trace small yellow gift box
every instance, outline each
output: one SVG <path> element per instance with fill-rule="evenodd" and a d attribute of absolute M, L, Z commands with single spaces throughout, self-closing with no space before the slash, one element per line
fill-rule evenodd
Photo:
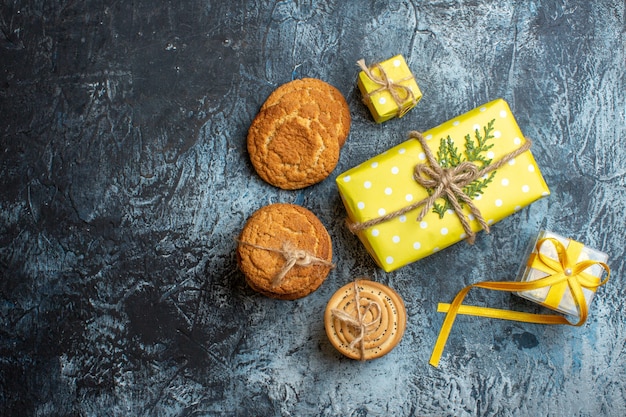
<path fill-rule="evenodd" d="M 349 223 L 377 264 L 388 272 L 420 259 L 466 238 L 472 239 L 474 233 L 510 215 L 550 192 L 530 151 L 530 143 L 522 134 L 507 103 L 499 98 L 420 134 L 413 131 L 409 140 L 339 175 L 335 181 L 346 209 Z"/>
<path fill-rule="evenodd" d="M 402 55 L 397 55 L 387 60 L 368 67 L 363 59 L 357 62 L 362 70 L 358 76 L 357 85 L 363 96 L 363 100 L 369 109 L 375 121 L 381 123 L 394 117 L 402 117 L 421 100 L 422 94 L 415 80 Z"/>
<path fill-rule="evenodd" d="M 534 282 L 543 278 L 553 275 L 557 272 L 562 273 L 566 276 L 572 276 L 576 274 L 593 284 L 599 284 L 606 269 L 602 266 L 608 261 L 608 255 L 603 252 L 590 248 L 581 243 L 548 231 L 541 231 L 531 249 L 527 264 L 520 271 L 517 281 L 522 282 Z M 580 305 L 583 300 L 586 306 L 590 306 L 596 290 L 594 285 L 580 288 L 579 295 L 568 280 L 563 280 L 551 285 L 524 291 L 516 292 L 517 295 L 574 318 L 580 319 Z"/>

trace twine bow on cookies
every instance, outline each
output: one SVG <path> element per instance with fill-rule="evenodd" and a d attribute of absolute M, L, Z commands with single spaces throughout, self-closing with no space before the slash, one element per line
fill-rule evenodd
<path fill-rule="evenodd" d="M 254 248 L 281 254 L 285 261 L 281 269 L 273 276 L 270 287 L 275 288 L 279 286 L 283 283 L 285 277 L 294 266 L 300 266 L 305 267 L 315 265 L 322 265 L 334 268 L 334 264 L 324 259 L 317 257 L 309 252 L 296 247 L 289 241 L 283 242 L 280 249 L 262 246 L 242 241 L 238 243 L 250 246 Z"/>
<path fill-rule="evenodd" d="M 420 132 L 414 131 L 409 134 L 410 138 L 418 140 L 423 149 L 427 163 L 415 165 L 413 178 L 421 186 L 429 190 L 429 197 L 423 199 L 393 212 L 364 222 L 349 222 L 348 227 L 354 233 L 400 216 L 421 207 L 417 221 L 421 221 L 432 208 L 438 198 L 446 197 L 450 203 L 454 212 L 460 220 L 468 242 L 473 245 L 475 238 L 475 233 L 470 226 L 470 217 L 464 213 L 462 203 L 467 205 L 473 218 L 477 220 L 483 229 L 488 233 L 490 228 L 477 206 L 473 202 L 473 195 L 466 194 L 463 188 L 472 182 L 498 169 L 511 160 L 530 149 L 531 141 L 527 139 L 519 148 L 505 155 L 500 159 L 480 169 L 473 162 L 465 161 L 454 167 L 442 167 L 437 160 L 428 146 L 424 137 Z"/>
<path fill-rule="evenodd" d="M 372 327 L 378 323 L 381 317 L 381 306 L 376 302 L 371 300 L 364 306 L 364 310 L 361 311 L 360 291 L 357 279 L 353 284 L 356 317 L 345 312 L 339 309 L 331 309 L 332 315 L 340 321 L 357 330 L 358 336 L 348 345 L 352 350 L 358 343 L 360 354 L 360 359 L 365 361 L 365 337 L 372 331 Z M 366 321 L 366 316 L 371 312 L 372 318 Z"/>
<path fill-rule="evenodd" d="M 417 101 L 414 93 L 410 88 L 399 83 L 411 80 L 413 77 L 412 75 L 398 80 L 391 80 L 381 64 L 376 63 L 369 67 L 365 64 L 365 59 L 357 60 L 357 64 L 370 80 L 380 87 L 370 92 L 363 97 L 366 102 L 371 101 L 371 96 L 382 91 L 388 91 L 397 106 L 397 117 L 402 117 L 408 110 L 416 105 Z M 376 75 L 371 68 L 376 68 L 381 76 Z M 408 106 L 403 104 L 409 99 L 411 100 Z"/>

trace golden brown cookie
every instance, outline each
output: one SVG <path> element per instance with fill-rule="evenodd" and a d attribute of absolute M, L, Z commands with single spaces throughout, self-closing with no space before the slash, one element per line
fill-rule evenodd
<path fill-rule="evenodd" d="M 322 126 L 327 127 L 331 135 L 335 135 L 338 139 L 340 147 L 344 145 L 349 133 L 351 122 L 351 118 L 348 105 L 344 97 L 339 90 L 327 83 L 318 79 L 312 78 L 300 79 L 281 85 L 271 93 L 262 106 L 261 110 L 268 108 L 279 103 L 288 107 L 293 110 L 295 105 L 302 101 L 310 102 L 312 106 L 311 110 L 315 111 L 313 104 L 319 106 L 319 115 Z"/>
<path fill-rule="evenodd" d="M 300 189 L 319 182 L 328 177 L 338 162 L 340 149 L 344 144 L 349 132 L 351 119 L 348 106 L 344 98 L 336 88 L 318 79 L 306 78 L 284 84 L 277 88 L 268 98 L 253 121 L 248 132 L 247 145 L 252 164 L 261 178 L 273 185 L 283 189 Z"/>
<path fill-rule="evenodd" d="M 298 205 L 277 203 L 263 207 L 252 214 L 246 223 L 239 237 L 239 244 L 237 248 L 237 257 L 240 269 L 243 273 L 249 286 L 256 291 L 273 298 L 291 300 L 304 297 L 317 289 L 326 278 L 332 267 L 332 246 L 331 239 L 325 227 L 312 212 Z"/>
<path fill-rule="evenodd" d="M 401 297 L 392 289 L 382 284 L 366 279 L 358 279 L 339 289 L 330 299 L 325 310 L 324 322 L 327 335 L 331 343 L 339 352 L 352 359 L 365 360 L 373 359 L 383 356 L 392 350 L 400 342 L 406 327 L 406 311 Z"/>

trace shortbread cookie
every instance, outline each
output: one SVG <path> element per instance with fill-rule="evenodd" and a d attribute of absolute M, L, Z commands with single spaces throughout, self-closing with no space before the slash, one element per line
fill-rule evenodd
<path fill-rule="evenodd" d="M 326 127 L 330 134 L 336 136 L 338 139 L 340 147 L 344 145 L 349 133 L 351 122 L 351 118 L 348 105 L 344 97 L 339 90 L 327 83 L 318 79 L 312 78 L 304 78 L 287 83 L 280 86 L 271 93 L 262 106 L 261 110 L 268 108 L 279 103 L 288 106 L 292 109 L 303 101 L 315 104 L 319 106 L 319 116 L 322 126 Z"/>
<path fill-rule="evenodd" d="M 406 326 L 406 311 L 401 297 L 392 289 L 382 284 L 366 279 L 359 279 L 340 288 L 330 299 L 325 310 L 324 322 L 327 335 L 331 343 L 339 352 L 352 359 L 365 360 L 374 359 L 385 355 L 397 345 L 403 336 Z"/>
<path fill-rule="evenodd" d="M 263 207 L 251 215 L 240 234 L 237 250 L 237 258 L 240 269 L 246 277 L 246 281 L 251 288 L 267 296 L 280 299 L 291 300 L 304 297 L 317 289 L 323 282 L 332 268 L 332 246 L 331 239 L 325 227 L 312 212 L 298 205 L 277 203 Z"/>
<path fill-rule="evenodd" d="M 283 189 L 300 189 L 321 181 L 330 175 L 338 162 L 340 149 L 348 136 L 350 125 L 350 117 L 349 108 L 344 98 L 336 88 L 318 79 L 307 78 L 300 80 L 295 80 L 278 87 L 268 98 L 253 121 L 248 132 L 247 145 L 251 161 L 259 176 L 268 183 Z"/>

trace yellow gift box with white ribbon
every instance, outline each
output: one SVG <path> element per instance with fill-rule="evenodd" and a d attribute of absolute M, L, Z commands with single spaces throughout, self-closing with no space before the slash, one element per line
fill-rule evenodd
<path fill-rule="evenodd" d="M 608 254 L 589 247 L 581 243 L 549 231 L 541 231 L 528 257 L 528 261 L 518 276 L 518 282 L 532 282 L 546 277 L 553 273 L 558 268 L 557 263 L 569 262 L 570 263 L 589 266 L 584 272 L 586 281 L 599 283 L 604 272 L 603 264 L 607 262 Z M 517 295 L 574 318 L 580 319 L 579 307 L 580 303 L 572 291 L 567 281 L 562 281 L 557 284 L 533 289 L 516 293 Z M 593 286 L 589 288 L 583 287 L 581 291 L 586 305 L 589 306 L 592 302 L 596 290 Z M 561 245 L 547 244 L 546 239 L 558 241 Z M 539 242 L 545 242 L 540 245 L 536 245 Z M 561 269 L 568 269 L 564 265 Z M 565 256 L 569 257 L 566 261 Z"/>
<path fill-rule="evenodd" d="M 609 258 L 606 254 L 588 248 L 581 243 L 549 232 L 542 232 L 535 244 L 520 281 L 485 281 L 467 286 L 458 293 L 450 304 L 439 303 L 437 311 L 446 314 L 432 352 L 430 360 L 431 365 L 437 367 L 457 314 L 541 324 L 560 324 L 580 326 L 586 322 L 591 297 L 599 286 L 605 285 L 610 275 L 610 267 L 604 262 Z M 571 321 L 566 316 L 550 314 L 538 314 L 484 307 L 464 305 L 463 300 L 472 288 L 476 288 L 512 292 L 522 295 L 551 309 L 565 313 L 576 321 Z M 532 272 L 538 270 L 538 276 Z"/>
<path fill-rule="evenodd" d="M 476 231 L 489 229 L 490 225 L 514 213 L 543 196 L 549 195 L 549 190 L 529 149 L 531 143 L 523 135 L 507 103 L 501 99 L 497 99 L 422 133 L 411 132 L 410 139 L 367 161 L 339 175 L 335 181 L 347 212 L 349 225 L 378 265 L 388 272 L 418 260 L 464 239 L 473 240 Z"/>
<path fill-rule="evenodd" d="M 358 76 L 357 85 L 363 97 L 363 101 L 367 106 L 376 122 L 381 123 L 395 117 L 402 117 L 417 104 L 422 95 L 413 75 L 402 55 L 397 55 L 385 61 L 368 66 L 363 59 L 356 62 L 362 70 Z"/>

